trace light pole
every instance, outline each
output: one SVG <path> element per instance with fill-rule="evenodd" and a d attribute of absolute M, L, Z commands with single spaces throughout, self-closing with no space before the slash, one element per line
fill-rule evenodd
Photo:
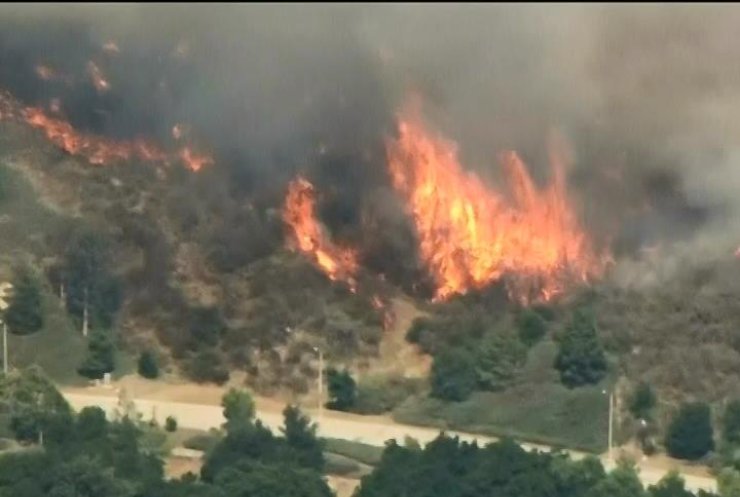
<path fill-rule="evenodd" d="M 608 394 L 609 403 L 608 426 L 608 448 L 607 457 L 609 462 L 613 463 L 612 451 L 613 441 L 613 427 L 614 395 L 613 391 L 601 390 L 604 395 Z"/>
<path fill-rule="evenodd" d="M 319 424 L 321 423 L 323 414 L 323 372 L 324 368 L 323 363 L 323 353 L 321 349 L 317 347 L 313 347 L 313 350 L 318 353 L 319 361 L 318 388 L 318 412 Z"/>
<path fill-rule="evenodd" d="M 7 376 L 8 370 L 8 358 L 7 335 L 7 323 L 4 314 L 9 305 L 8 301 L 12 296 L 13 284 L 6 282 L 0 284 L 0 314 L 1 312 L 0 321 L 2 321 L 3 343 L 3 371 Z"/>

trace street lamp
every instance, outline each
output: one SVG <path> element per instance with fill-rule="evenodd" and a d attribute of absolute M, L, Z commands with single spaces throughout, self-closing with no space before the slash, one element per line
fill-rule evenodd
<path fill-rule="evenodd" d="M 7 337 L 7 323 L 4 315 L 6 310 L 9 306 L 9 301 L 12 296 L 13 285 L 8 282 L 0 283 L 0 314 L 1 312 L 0 321 L 2 321 L 3 343 L 3 370 L 4 374 L 8 374 L 8 360 Z"/>
<path fill-rule="evenodd" d="M 604 389 L 602 392 L 604 395 L 608 395 L 609 403 L 608 426 L 608 451 L 607 455 L 609 463 L 613 463 L 612 451 L 613 441 L 613 421 L 614 399 L 614 395 L 613 391 Z"/>

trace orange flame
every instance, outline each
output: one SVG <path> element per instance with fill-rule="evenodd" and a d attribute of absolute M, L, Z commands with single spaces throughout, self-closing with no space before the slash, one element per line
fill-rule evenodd
<path fill-rule="evenodd" d="M 189 169 L 196 172 L 206 166 L 214 164 L 213 157 L 196 153 L 188 146 L 183 147 L 178 153 L 170 153 L 143 139 L 117 141 L 94 135 L 79 132 L 68 122 L 62 119 L 49 116 L 40 107 L 23 107 L 7 92 L 0 91 L 0 119 L 5 119 L 23 122 L 42 131 L 51 142 L 68 153 L 84 157 L 92 164 L 102 165 L 120 161 L 126 161 L 137 158 L 149 162 L 160 162 L 168 165 L 179 160 L 183 162 Z M 53 112 L 58 112 L 60 104 L 58 99 L 53 99 L 50 105 Z"/>
<path fill-rule="evenodd" d="M 354 275 L 358 269 L 357 256 L 354 250 L 338 247 L 328 239 L 316 217 L 315 208 L 316 199 L 313 185 L 303 177 L 298 177 L 290 183 L 283 210 L 283 220 L 290 227 L 295 248 L 306 255 L 333 281 L 345 281 L 354 292 L 356 285 Z"/>
<path fill-rule="evenodd" d="M 104 92 L 110 90 L 110 84 L 104 76 L 102 72 L 98 66 L 93 62 L 89 61 L 87 66 L 90 77 L 95 88 L 100 92 Z"/>
<path fill-rule="evenodd" d="M 103 51 L 109 54 L 118 54 L 120 53 L 120 49 L 116 43 L 112 41 L 107 41 L 102 47 Z"/>
<path fill-rule="evenodd" d="M 563 166 L 554 153 L 551 159 L 554 178 L 546 188 L 538 190 L 519 155 L 512 151 L 501 156 L 512 200 L 508 201 L 496 191 L 483 183 L 475 174 L 464 171 L 457 157 L 457 148 L 455 143 L 429 133 L 417 112 L 404 112 L 399 118 L 399 138 L 387 142 L 388 161 L 394 187 L 401 194 L 414 221 L 420 242 L 420 256 L 429 269 L 436 283 L 436 300 L 444 299 L 456 294 L 463 294 L 472 288 L 481 288 L 506 276 L 510 295 L 524 304 L 534 300 L 548 300 L 564 291 L 566 285 L 574 280 L 587 281 L 601 273 L 604 263 L 594 253 L 575 216 L 566 194 Z"/>
<path fill-rule="evenodd" d="M 189 147 L 185 146 L 180 152 L 179 156 L 180 158 L 190 170 L 197 172 L 206 166 L 212 165 L 214 161 L 210 156 L 199 154 L 195 152 Z"/>
<path fill-rule="evenodd" d="M 380 296 L 374 295 L 371 300 L 372 307 L 379 312 L 383 320 L 383 330 L 389 330 L 393 325 L 395 320 L 395 316 L 393 311 L 389 307 L 383 300 Z"/>

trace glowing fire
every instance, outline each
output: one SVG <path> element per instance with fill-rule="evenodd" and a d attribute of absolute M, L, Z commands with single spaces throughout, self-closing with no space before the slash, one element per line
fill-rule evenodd
<path fill-rule="evenodd" d="M 160 162 L 168 165 L 181 160 L 191 171 L 197 171 L 215 162 L 212 157 L 192 151 L 190 146 L 185 146 L 176 153 L 170 153 L 143 139 L 117 141 L 94 135 L 78 132 L 68 121 L 48 115 L 40 107 L 22 107 L 11 95 L 0 91 L 0 119 L 10 119 L 23 122 L 43 132 L 47 139 L 68 153 L 84 157 L 92 164 L 101 165 L 134 159 L 138 159 L 149 162 Z M 53 99 L 50 105 L 53 112 L 59 112 L 60 106 L 58 99 Z"/>
<path fill-rule="evenodd" d="M 50 67 L 42 64 L 40 64 L 35 67 L 35 72 L 39 78 L 45 81 L 51 80 L 56 78 L 56 74 L 54 70 Z"/>
<path fill-rule="evenodd" d="M 374 309 L 378 311 L 382 318 L 383 322 L 383 329 L 388 330 L 392 327 L 395 321 L 395 315 L 393 311 L 388 304 L 378 295 L 374 295 L 371 300 L 371 303 Z"/>
<path fill-rule="evenodd" d="M 464 171 L 457 157 L 456 144 L 432 133 L 425 127 L 418 112 L 406 111 L 399 118 L 399 138 L 387 142 L 388 161 L 394 187 L 401 194 L 414 221 L 420 242 L 419 253 L 436 282 L 436 299 L 444 299 L 454 294 L 462 294 L 473 288 L 481 288 L 505 276 L 511 297 L 525 303 L 534 300 L 547 300 L 561 293 L 567 284 L 574 280 L 587 281 L 603 271 L 603 259 L 596 257 L 576 218 L 566 195 L 563 165 L 555 153 L 551 156 L 553 175 L 550 185 L 538 190 L 519 156 L 513 152 L 504 153 L 501 157 L 508 181 L 510 200 L 481 181 L 475 174 Z"/>
<path fill-rule="evenodd" d="M 110 90 L 110 84 L 103 74 L 100 69 L 94 62 L 90 61 L 87 66 L 90 77 L 92 82 L 96 89 L 100 92 L 104 92 Z"/>
<path fill-rule="evenodd" d="M 201 170 L 203 167 L 211 165 L 214 163 L 213 159 L 209 156 L 196 153 L 190 147 L 186 146 L 180 151 L 179 157 L 189 169 L 196 172 Z"/>
<path fill-rule="evenodd" d="M 116 43 L 112 41 L 107 41 L 102 47 L 103 51 L 109 54 L 118 54 L 120 53 L 120 49 Z"/>
<path fill-rule="evenodd" d="M 352 250 L 339 247 L 329 240 L 316 217 L 315 208 L 316 199 L 313 185 L 301 176 L 290 183 L 283 210 L 283 219 L 292 231 L 292 240 L 295 248 L 307 256 L 333 281 L 345 281 L 353 291 L 356 286 L 354 275 L 358 268 L 356 253 Z"/>

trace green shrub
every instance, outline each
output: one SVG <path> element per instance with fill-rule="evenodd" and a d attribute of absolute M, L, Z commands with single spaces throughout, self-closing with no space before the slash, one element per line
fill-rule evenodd
<path fill-rule="evenodd" d="M 209 452 L 220 442 L 222 437 L 218 433 L 212 432 L 199 434 L 184 441 L 183 446 L 188 449 L 201 451 L 205 453 Z"/>
<path fill-rule="evenodd" d="M 391 411 L 411 396 L 419 394 L 423 389 L 425 382 L 424 380 L 392 376 L 388 377 L 378 377 L 365 380 L 359 383 L 357 391 L 357 399 L 354 406 L 350 411 L 361 414 L 383 414 Z"/>
<path fill-rule="evenodd" d="M 711 410 L 707 404 L 700 402 L 683 404 L 670 423 L 666 436 L 665 445 L 669 454 L 674 457 L 681 459 L 692 460 L 700 459 L 714 449 L 713 431 L 711 421 Z"/>
<path fill-rule="evenodd" d="M 144 350 L 141 354 L 138 361 L 138 374 L 143 377 L 149 379 L 155 379 L 159 377 L 160 373 L 158 363 L 156 357 L 153 352 L 149 350 Z"/>
<path fill-rule="evenodd" d="M 165 430 L 168 432 L 174 432 L 178 429 L 178 424 L 175 418 L 171 416 L 166 417 L 165 426 Z"/>

